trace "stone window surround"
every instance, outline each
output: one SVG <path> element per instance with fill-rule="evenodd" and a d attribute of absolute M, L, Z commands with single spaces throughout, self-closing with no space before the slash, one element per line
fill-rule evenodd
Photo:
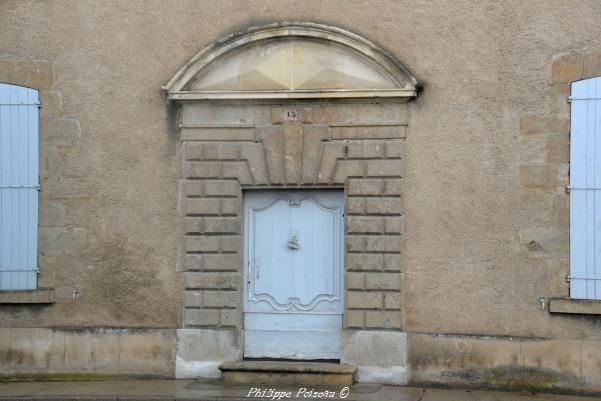
<path fill-rule="evenodd" d="M 0 304 L 51 304 L 55 302 L 55 294 L 54 267 L 61 257 L 72 251 L 81 244 L 85 235 L 85 229 L 67 224 L 65 217 L 66 209 L 63 203 L 64 198 L 74 196 L 69 192 L 68 183 L 75 178 L 60 174 L 62 160 L 60 150 L 77 145 L 81 137 L 81 128 L 78 120 L 64 117 L 61 92 L 53 88 L 54 74 L 51 62 L 44 60 L 0 60 L 0 82 L 28 87 L 38 90 L 40 95 L 39 134 L 39 149 L 40 155 L 39 172 L 40 178 L 38 236 L 38 271 L 37 290 L 0 291 Z"/>
<path fill-rule="evenodd" d="M 601 300 L 573 299 L 569 297 L 569 285 L 566 278 L 569 274 L 569 197 L 566 190 L 568 182 L 569 168 L 569 141 L 571 112 L 569 99 L 572 82 L 601 76 L 601 53 L 582 50 L 559 54 L 553 58 L 551 68 L 551 80 L 550 113 L 543 115 L 532 115 L 523 117 L 520 122 L 520 132 L 525 137 L 540 136 L 545 139 L 548 152 L 545 165 L 528 165 L 519 167 L 522 186 L 531 190 L 552 193 L 554 197 L 552 214 L 562 216 L 548 227 L 524 228 L 520 230 L 520 240 L 525 248 L 535 256 L 544 258 L 553 269 L 551 273 L 552 295 L 549 301 L 549 312 L 553 314 L 582 314 L 601 315 Z"/>

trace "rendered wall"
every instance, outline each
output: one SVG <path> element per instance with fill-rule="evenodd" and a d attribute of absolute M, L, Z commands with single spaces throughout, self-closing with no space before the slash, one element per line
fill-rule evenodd
<path fill-rule="evenodd" d="M 405 153 L 403 266 L 404 272 L 402 325 L 407 332 L 430 336 L 436 333 L 504 342 L 503 336 L 537 339 L 571 339 L 578 344 L 599 344 L 601 317 L 554 315 L 541 308 L 538 299 L 567 295 L 567 196 L 561 191 L 567 176 L 567 103 L 565 97 L 568 81 L 598 71 L 601 5 L 595 1 L 418 2 L 412 1 L 352 1 L 302 1 L 199 2 L 188 1 L 126 2 L 57 2 L 3 1 L 0 9 L 0 81 L 23 84 L 27 74 L 12 64 L 24 61 L 44 64 L 45 87 L 63 100 L 59 119 L 78 120 L 53 132 L 75 139 L 53 147 L 41 156 L 60 196 L 50 197 L 51 184 L 42 182 L 40 216 L 51 213 L 70 234 L 58 236 L 67 243 L 48 261 L 39 260 L 54 276 L 56 303 L 46 306 L 0 306 L 1 327 L 35 327 L 70 326 L 181 327 L 181 283 L 175 264 L 181 229 L 176 208 L 180 161 L 175 108 L 166 106 L 160 87 L 199 50 L 226 34 L 254 25 L 285 20 L 316 21 L 347 28 L 378 43 L 402 60 L 424 85 L 422 96 L 410 105 Z M 450 342 L 433 358 L 414 362 L 417 373 L 433 368 L 433 376 L 414 375 L 415 381 L 445 381 L 444 371 L 499 365 L 484 350 L 455 369 L 436 364 L 454 346 Z M 517 359 L 516 365 L 543 368 L 548 357 Z M 544 340 L 553 356 L 560 347 L 556 342 Z M 49 106 L 58 102 L 43 99 L 42 118 Z M 589 366 L 579 361 L 568 370 Z M 585 384 L 582 377 L 567 387 Z M 553 64 L 563 57 L 574 62 Z M 490 382 L 485 374 L 478 382 Z"/>

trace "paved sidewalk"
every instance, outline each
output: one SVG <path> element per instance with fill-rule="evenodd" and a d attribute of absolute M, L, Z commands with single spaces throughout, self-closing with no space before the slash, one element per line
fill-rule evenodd
<path fill-rule="evenodd" d="M 357 384 L 349 388 L 346 398 L 342 398 L 347 390 L 342 386 L 319 387 L 315 388 L 308 387 L 302 393 L 303 386 L 261 386 L 259 390 L 255 390 L 253 394 L 257 395 L 257 391 L 266 390 L 262 398 L 246 397 L 253 388 L 248 385 L 225 385 L 217 381 L 171 380 L 109 380 L 103 381 L 39 382 L 0 382 L 0 400 L 9 399 L 33 400 L 37 399 L 50 400 L 80 399 L 87 400 L 204 400 L 274 400 L 273 394 L 269 394 L 269 388 L 279 392 L 280 400 L 310 400 L 320 399 L 364 401 L 590 401 L 597 400 L 601 401 L 601 397 L 587 397 L 567 395 L 534 394 L 528 393 L 464 390 L 453 390 L 433 388 L 388 386 L 369 384 Z"/>

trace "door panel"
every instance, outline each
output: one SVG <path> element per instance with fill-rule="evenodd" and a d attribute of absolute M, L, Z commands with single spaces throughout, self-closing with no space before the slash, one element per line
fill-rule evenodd
<path fill-rule="evenodd" d="M 341 191 L 257 191 L 245 193 L 245 250 L 246 282 L 244 307 L 245 311 L 245 356 L 310 359 L 315 358 L 336 358 L 340 347 L 339 338 L 342 325 L 342 262 L 343 196 Z M 296 321 L 294 328 L 288 323 Z"/>

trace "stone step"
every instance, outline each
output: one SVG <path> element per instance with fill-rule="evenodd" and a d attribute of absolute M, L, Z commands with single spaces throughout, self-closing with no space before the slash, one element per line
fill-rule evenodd
<path fill-rule="evenodd" d="M 227 383 L 266 384 L 294 384 L 317 385 L 352 385 L 354 376 L 357 369 L 354 365 L 320 362 L 288 361 L 239 361 L 237 362 L 224 362 L 218 367 L 222 372 L 223 381 Z"/>

